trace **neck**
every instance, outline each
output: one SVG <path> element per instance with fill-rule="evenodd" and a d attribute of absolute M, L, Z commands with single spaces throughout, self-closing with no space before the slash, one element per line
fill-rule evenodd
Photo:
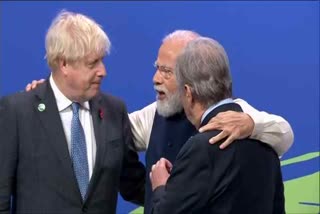
<path fill-rule="evenodd" d="M 189 120 L 190 120 L 190 122 L 197 128 L 195 129 L 199 129 L 200 128 L 202 115 L 203 115 L 206 109 L 201 104 L 197 103 L 196 103 L 192 109 L 190 113 L 190 115 L 187 115 Z"/>
<path fill-rule="evenodd" d="M 69 99 L 71 101 L 75 102 L 79 102 L 79 103 L 83 102 L 83 101 L 74 96 L 72 96 L 72 94 L 67 85 L 64 81 L 64 80 L 57 72 L 59 71 L 54 71 L 56 72 L 52 72 L 52 77 L 56 85 L 63 95 Z"/>

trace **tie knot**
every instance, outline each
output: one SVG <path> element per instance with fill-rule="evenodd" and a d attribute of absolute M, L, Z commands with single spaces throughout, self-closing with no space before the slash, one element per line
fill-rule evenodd
<path fill-rule="evenodd" d="M 80 108 L 80 104 L 75 102 L 73 102 L 71 106 L 72 106 L 73 113 L 78 114 L 79 108 Z"/>

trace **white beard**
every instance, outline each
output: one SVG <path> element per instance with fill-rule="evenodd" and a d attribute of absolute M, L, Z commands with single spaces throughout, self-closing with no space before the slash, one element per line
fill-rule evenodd
<path fill-rule="evenodd" d="M 180 112 L 183 110 L 183 107 L 178 93 L 177 92 L 173 93 L 168 92 L 166 89 L 162 88 L 161 87 L 161 91 L 164 91 L 166 95 L 166 99 L 162 100 L 157 99 L 157 111 L 159 114 L 160 115 L 164 117 L 168 117 Z M 157 87 L 158 89 L 160 88 L 158 87 Z"/>

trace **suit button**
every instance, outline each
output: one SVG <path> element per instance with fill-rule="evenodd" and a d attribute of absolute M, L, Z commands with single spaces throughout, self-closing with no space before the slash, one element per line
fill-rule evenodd
<path fill-rule="evenodd" d="M 170 141 L 168 141 L 168 145 L 167 143 L 168 147 L 172 147 L 173 145 L 174 144 Z"/>

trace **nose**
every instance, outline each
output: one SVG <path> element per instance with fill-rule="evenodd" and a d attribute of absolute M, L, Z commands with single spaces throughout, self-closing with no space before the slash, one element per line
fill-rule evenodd
<path fill-rule="evenodd" d="M 101 65 L 98 67 L 97 76 L 102 77 L 102 78 L 106 76 L 107 74 L 106 68 L 104 64 L 104 63 L 101 62 Z"/>
<path fill-rule="evenodd" d="M 160 73 L 159 69 L 157 69 L 153 77 L 153 81 L 154 85 L 158 85 L 163 84 L 163 78 L 161 74 Z"/>

